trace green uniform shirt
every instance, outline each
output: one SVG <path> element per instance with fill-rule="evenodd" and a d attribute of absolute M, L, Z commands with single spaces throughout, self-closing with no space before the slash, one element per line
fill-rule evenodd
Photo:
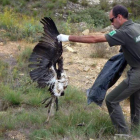
<path fill-rule="evenodd" d="M 140 69 L 140 24 L 135 23 L 130 20 L 129 20 L 123 24 L 119 29 L 111 31 L 110 33 L 105 35 L 106 38 L 110 46 L 121 45 L 125 58 L 128 64 L 132 67 L 137 67 L 135 68 L 139 67 Z"/>

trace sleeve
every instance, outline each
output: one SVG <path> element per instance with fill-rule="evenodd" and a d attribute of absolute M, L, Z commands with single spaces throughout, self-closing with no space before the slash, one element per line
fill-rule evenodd
<path fill-rule="evenodd" d="M 125 35 L 123 31 L 121 30 L 114 30 L 110 32 L 111 33 L 105 34 L 105 36 L 107 41 L 110 46 L 111 48 L 111 46 L 120 45 L 125 45 L 125 36 L 123 35 Z"/>

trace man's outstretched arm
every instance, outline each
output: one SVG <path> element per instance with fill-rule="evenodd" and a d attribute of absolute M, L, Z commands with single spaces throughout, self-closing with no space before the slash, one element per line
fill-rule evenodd
<path fill-rule="evenodd" d="M 67 35 L 61 34 L 57 36 L 58 41 L 66 42 L 67 41 L 77 42 L 86 43 L 96 43 L 103 42 L 107 42 L 106 37 L 105 39 L 105 34 L 100 34 L 90 35 L 84 36 L 86 35 L 82 36 L 72 35 Z"/>

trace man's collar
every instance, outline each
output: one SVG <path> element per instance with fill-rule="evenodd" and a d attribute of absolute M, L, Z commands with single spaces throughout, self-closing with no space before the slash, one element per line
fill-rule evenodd
<path fill-rule="evenodd" d="M 125 22 L 124 23 L 121 27 L 122 29 L 122 27 L 130 25 L 134 23 L 132 20 L 129 20 Z"/>

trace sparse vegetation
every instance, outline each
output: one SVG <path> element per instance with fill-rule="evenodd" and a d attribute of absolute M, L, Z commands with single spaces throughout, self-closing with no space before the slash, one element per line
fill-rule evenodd
<path fill-rule="evenodd" d="M 7 75 L 8 71 L 7 68 L 8 70 L 8 64 L 3 62 L 3 61 L 0 60 L 0 81 L 3 81 L 3 78 Z"/>
<path fill-rule="evenodd" d="M 37 33 L 41 32 L 42 30 L 41 25 L 39 25 L 39 21 L 35 22 L 37 21 L 32 17 L 32 18 L 25 15 L 18 14 L 13 11 L 14 10 L 9 10 L 6 8 L 3 13 L 0 13 L 1 22 L 0 23 L 0 28 L 6 30 L 5 34 L 5 38 L 6 36 L 10 38 L 12 39 L 10 40 L 19 40 L 24 39 L 28 41 L 33 41 L 32 39 L 34 38 L 35 41 L 37 41 L 36 39 Z"/>
<path fill-rule="evenodd" d="M 69 0 L 74 3 L 78 3 L 78 0 Z"/>
<path fill-rule="evenodd" d="M 91 54 L 91 57 L 94 58 L 106 58 L 107 56 L 106 57 L 107 53 L 107 45 L 104 43 L 97 43 L 99 44 L 94 44 L 93 46 L 95 51 L 93 52 L 95 53 Z"/>

